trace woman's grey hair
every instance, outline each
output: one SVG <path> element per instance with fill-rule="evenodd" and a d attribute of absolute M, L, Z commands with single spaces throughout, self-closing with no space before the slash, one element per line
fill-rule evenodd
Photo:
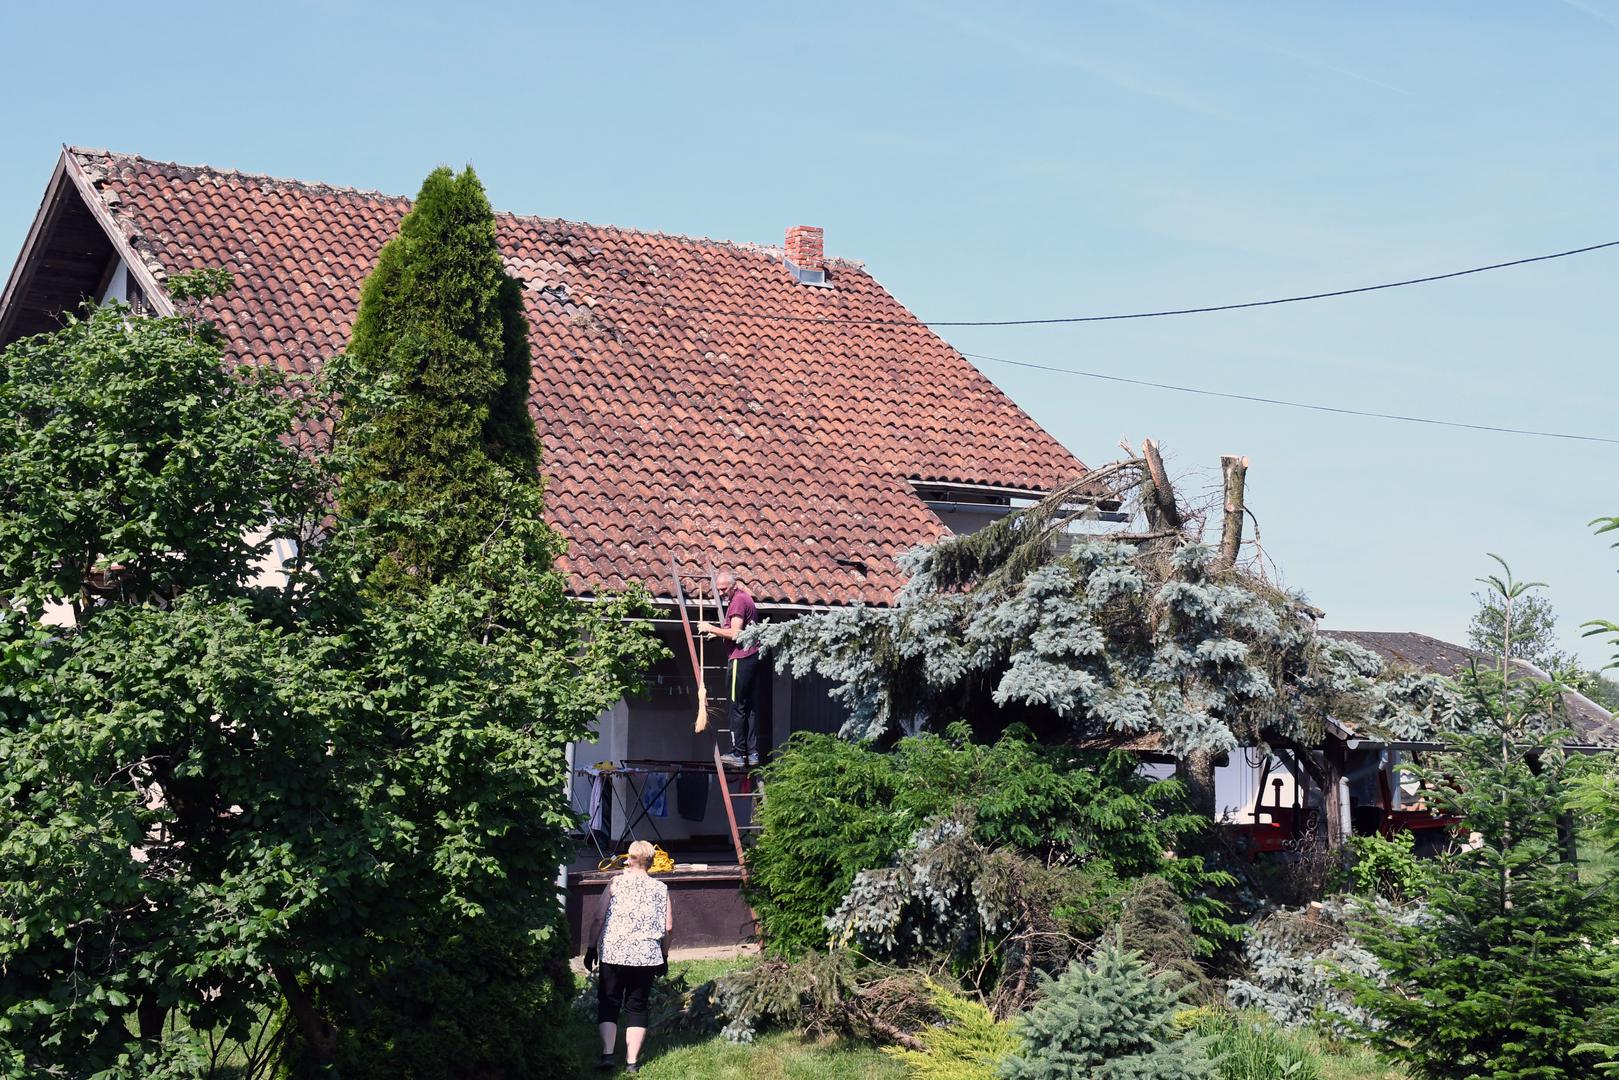
<path fill-rule="evenodd" d="M 643 869 L 650 868 L 655 856 L 655 848 L 650 842 L 643 840 L 637 840 L 629 846 L 627 858 L 629 863 Z"/>

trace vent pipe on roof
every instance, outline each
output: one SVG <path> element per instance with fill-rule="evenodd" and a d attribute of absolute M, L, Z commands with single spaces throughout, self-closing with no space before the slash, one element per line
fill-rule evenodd
<path fill-rule="evenodd" d="M 812 285 L 826 286 L 823 231 L 820 227 L 799 225 L 788 229 L 785 242 L 784 261 L 789 271 L 800 283 Z"/>

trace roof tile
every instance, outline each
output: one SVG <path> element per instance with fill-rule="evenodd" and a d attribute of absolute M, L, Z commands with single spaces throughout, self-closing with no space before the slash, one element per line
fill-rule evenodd
<path fill-rule="evenodd" d="M 569 540 L 570 589 L 586 595 L 636 579 L 667 596 L 670 558 L 695 575 L 709 558 L 732 565 L 761 603 L 888 604 L 904 581 L 894 556 L 948 531 L 913 492 L 908 477 L 1047 491 L 1085 468 L 948 344 L 922 325 L 881 326 L 779 321 L 777 315 L 911 321 L 911 314 L 856 263 L 828 260 L 829 290 L 798 285 L 782 268 L 778 249 L 540 218 L 499 215 L 496 231 L 510 271 L 524 281 L 534 363 L 531 406 L 545 449 L 548 513 Z M 218 314 L 236 355 L 300 374 L 314 369 L 347 338 L 363 280 L 410 205 L 406 198 L 75 149 L 103 198 L 167 274 L 222 263 L 240 283 Z M 864 576 L 835 562 L 837 555 L 864 560 Z"/>

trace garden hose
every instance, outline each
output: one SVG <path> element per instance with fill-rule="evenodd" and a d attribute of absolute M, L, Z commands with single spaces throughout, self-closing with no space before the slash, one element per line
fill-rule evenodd
<path fill-rule="evenodd" d="M 651 874 L 665 873 L 673 871 L 677 865 L 670 855 L 659 845 L 654 845 L 654 858 L 647 872 Z M 627 855 L 620 854 L 605 858 L 598 863 L 598 871 L 607 872 L 620 871 L 626 867 Z"/>

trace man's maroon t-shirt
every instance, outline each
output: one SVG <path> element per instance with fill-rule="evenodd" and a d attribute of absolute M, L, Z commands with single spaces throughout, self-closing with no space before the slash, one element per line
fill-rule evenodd
<path fill-rule="evenodd" d="M 732 593 L 726 609 L 725 625 L 730 626 L 733 620 L 740 616 L 742 622 L 742 629 L 746 629 L 757 621 L 757 610 L 752 596 L 744 589 L 739 586 Z M 729 655 L 732 660 L 750 657 L 758 653 L 758 646 L 748 648 L 733 647 Z"/>

